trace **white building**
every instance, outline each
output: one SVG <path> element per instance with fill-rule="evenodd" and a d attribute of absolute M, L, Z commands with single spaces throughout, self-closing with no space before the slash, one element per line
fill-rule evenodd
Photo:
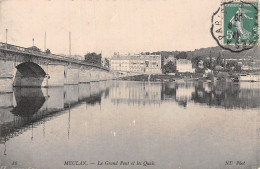
<path fill-rule="evenodd" d="M 191 60 L 183 59 L 179 59 L 177 60 L 176 61 L 176 68 L 178 72 L 183 73 L 187 72 L 192 73 L 196 72 L 195 71 L 195 70 L 192 66 Z"/>
<path fill-rule="evenodd" d="M 129 72 L 130 70 L 130 61 L 128 56 L 121 57 L 119 56 L 113 56 L 110 61 L 110 68 L 111 70 L 120 71 L 124 71 Z"/>
<path fill-rule="evenodd" d="M 160 74 L 162 73 L 161 68 L 161 55 L 143 55 L 139 54 L 137 55 L 132 55 L 122 56 L 116 55 L 111 58 L 110 62 L 110 66 L 111 70 L 120 71 L 134 72 L 138 73 L 147 74 Z"/>

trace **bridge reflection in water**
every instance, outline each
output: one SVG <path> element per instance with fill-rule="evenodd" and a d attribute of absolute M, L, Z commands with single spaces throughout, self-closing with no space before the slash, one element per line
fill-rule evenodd
<path fill-rule="evenodd" d="M 30 128 L 33 123 L 37 124 L 41 124 L 43 121 L 50 120 L 54 117 L 61 114 L 66 110 L 74 107 L 81 103 L 85 103 L 89 105 L 101 104 L 101 97 L 103 93 L 108 91 L 107 88 L 111 82 L 107 81 L 101 81 L 103 82 L 83 83 L 76 85 L 67 85 L 63 87 L 45 88 L 14 88 L 14 93 L 6 93 L 0 94 L 0 135 L 0 139 L 1 143 L 11 137 L 15 136 L 20 133 Z"/>
<path fill-rule="evenodd" d="M 198 160 L 206 160 L 204 167 L 197 163 L 197 168 L 205 168 L 211 163 L 216 168 L 222 160 L 223 163 L 230 157 L 245 159 L 249 166 L 260 166 L 259 145 L 260 115 L 259 111 L 260 101 L 260 83 L 224 83 L 218 82 L 214 84 L 205 82 L 161 83 L 118 81 L 104 81 L 75 85 L 67 85 L 63 87 L 49 88 L 15 88 L 13 93 L 0 93 L 0 145 L 4 145 L 0 150 L 8 157 L 8 148 L 6 144 L 15 137 L 19 138 L 24 133 L 30 131 L 30 139 L 33 141 L 37 126 L 43 126 L 44 136 L 47 124 L 55 121 L 57 130 L 51 129 L 57 137 L 55 131 L 68 133 L 66 137 L 74 144 L 78 143 L 87 149 L 84 145 L 87 136 L 91 138 L 86 146 L 98 146 L 96 151 L 88 148 L 89 152 L 80 152 L 94 155 L 88 160 L 106 160 L 110 152 L 104 152 L 104 147 L 110 147 L 120 155 L 114 160 L 120 160 L 124 149 L 135 148 L 136 140 L 143 153 L 129 152 L 141 159 L 146 156 L 155 161 L 160 168 L 178 168 L 178 164 L 189 169 Z M 67 121 L 60 124 L 56 119 L 65 114 Z M 70 136 L 71 124 L 74 128 L 74 137 Z M 176 159 L 182 163 L 171 163 L 172 159 Z M 243 147 L 242 154 L 235 148 Z M 114 137 L 118 136 L 118 140 L 111 139 L 110 134 Z M 246 123 L 246 127 L 241 128 L 241 123 Z M 203 152 L 197 157 L 193 156 L 199 152 Z M 97 145 L 91 141 L 96 140 Z M 88 129 L 88 134 L 83 131 Z M 218 151 L 214 156 L 213 151 Z M 82 109 L 83 104 L 87 107 Z M 59 139 L 64 140 L 62 135 Z M 207 148 L 202 147 L 203 143 Z M 206 159 L 207 155 L 211 159 Z M 45 142 L 51 147 L 50 143 Z M 101 151 L 104 155 L 100 156 Z M 112 147 L 118 145 L 119 147 Z"/>

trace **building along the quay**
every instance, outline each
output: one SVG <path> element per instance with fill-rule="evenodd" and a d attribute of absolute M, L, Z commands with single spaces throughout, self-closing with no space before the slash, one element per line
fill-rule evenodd
<path fill-rule="evenodd" d="M 130 55 L 119 55 L 117 54 L 113 56 L 110 61 L 110 66 L 111 70 L 126 72 L 130 72 L 146 74 L 160 74 L 162 73 L 161 66 L 161 55 L 144 55 L 140 54 Z"/>

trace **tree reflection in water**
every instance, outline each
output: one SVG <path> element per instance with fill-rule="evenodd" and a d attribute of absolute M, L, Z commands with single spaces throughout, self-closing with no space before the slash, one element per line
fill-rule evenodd
<path fill-rule="evenodd" d="M 166 101 L 169 100 L 175 100 L 180 106 L 186 107 L 188 103 L 192 101 L 196 103 L 204 104 L 210 106 L 223 107 L 228 109 L 237 108 L 249 109 L 252 108 L 258 108 L 260 105 L 260 83 L 249 83 L 245 82 L 243 83 L 221 82 L 219 81 L 214 84 L 206 82 L 198 82 L 170 83 L 166 83 L 162 84 L 162 94 L 161 99 Z"/>
<path fill-rule="evenodd" d="M 248 83 L 245 82 L 244 84 L 240 83 L 235 83 L 217 82 L 217 83 L 213 85 L 210 83 L 206 84 L 200 83 L 196 84 L 195 91 L 192 95 L 192 99 L 195 103 L 199 103 L 206 104 L 210 106 L 214 106 L 227 108 L 228 109 L 239 108 L 246 109 L 255 108 L 259 107 L 260 99 L 260 88 L 259 84 L 256 84 L 252 89 L 252 84 Z"/>

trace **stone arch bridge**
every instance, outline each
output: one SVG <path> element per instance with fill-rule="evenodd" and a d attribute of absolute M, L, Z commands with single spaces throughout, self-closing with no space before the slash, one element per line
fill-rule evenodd
<path fill-rule="evenodd" d="M 80 60 L 53 54 L 48 54 L 44 52 L 35 51 L 27 48 L 12 45 L 3 43 L 0 42 L 0 92 L 12 92 L 12 86 L 27 87 L 42 87 L 59 86 L 63 86 L 67 84 L 76 84 L 89 82 L 93 81 L 97 81 L 113 79 L 119 76 L 116 72 L 113 73 L 109 71 L 109 69 L 96 65 L 90 64 L 85 63 Z"/>

